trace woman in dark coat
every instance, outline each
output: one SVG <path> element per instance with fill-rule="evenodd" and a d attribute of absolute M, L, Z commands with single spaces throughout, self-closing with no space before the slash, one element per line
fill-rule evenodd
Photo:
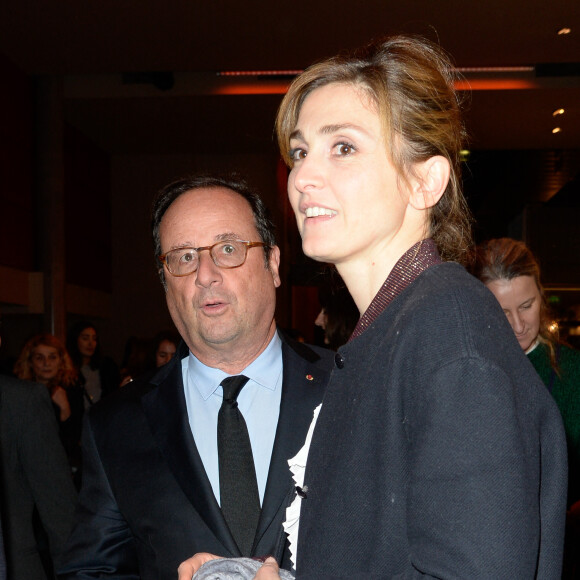
<path fill-rule="evenodd" d="M 293 81 L 277 115 L 277 131 L 280 150 L 290 169 L 288 191 L 306 256 L 335 265 L 362 315 L 348 343 L 338 349 L 333 372 L 304 449 L 290 462 L 299 493 L 287 513 L 287 524 L 297 579 L 504 579 L 560 578 L 566 494 L 566 443 L 559 411 L 523 353 L 494 297 L 459 264 L 470 251 L 469 214 L 460 187 L 459 160 L 463 131 L 451 63 L 438 47 L 416 37 L 393 37 L 372 45 L 351 56 L 340 56 L 312 66 Z M 274 561 L 257 577 L 276 577 Z M 183 564 L 182 579 L 189 572 Z"/>

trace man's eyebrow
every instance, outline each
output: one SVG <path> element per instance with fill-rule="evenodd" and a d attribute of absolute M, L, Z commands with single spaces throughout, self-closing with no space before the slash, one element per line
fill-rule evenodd
<path fill-rule="evenodd" d="M 239 240 L 243 240 L 243 238 L 238 234 L 233 232 L 229 232 L 227 233 L 223 233 L 218 235 L 213 239 L 217 242 L 222 241 Z"/>
<path fill-rule="evenodd" d="M 239 234 L 232 232 L 228 232 L 219 234 L 214 237 L 214 243 L 223 241 L 244 240 Z M 169 251 L 180 249 L 189 248 L 193 248 L 200 247 L 191 241 L 185 241 L 185 242 L 173 245 Z"/>

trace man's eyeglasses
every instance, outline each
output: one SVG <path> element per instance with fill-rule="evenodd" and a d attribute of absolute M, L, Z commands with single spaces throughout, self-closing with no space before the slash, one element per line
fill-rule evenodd
<path fill-rule="evenodd" d="M 231 240 L 227 241 L 221 241 L 209 246 L 196 248 L 186 247 L 173 250 L 157 257 L 164 264 L 171 275 L 178 277 L 186 276 L 191 274 L 197 270 L 199 265 L 199 253 L 207 249 L 215 265 L 221 268 L 228 269 L 239 267 L 244 264 L 247 256 L 247 252 L 249 248 L 261 246 L 265 247 L 268 245 L 263 242 L 254 242 L 238 240 Z"/>

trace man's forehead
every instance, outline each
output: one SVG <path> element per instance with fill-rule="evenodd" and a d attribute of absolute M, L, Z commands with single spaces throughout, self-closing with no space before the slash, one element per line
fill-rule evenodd
<path fill-rule="evenodd" d="M 250 204 L 242 195 L 228 188 L 222 187 L 211 187 L 207 188 L 200 188 L 189 190 L 185 192 L 175 199 L 167 209 L 165 215 L 169 213 L 173 210 L 197 212 L 204 213 L 213 213 L 217 211 L 225 215 L 231 212 L 232 216 L 240 213 L 241 207 L 246 209 L 248 214 L 251 218 L 252 210 Z M 242 215 L 247 213 L 242 210 Z"/>
<path fill-rule="evenodd" d="M 217 240 L 250 235 L 254 237 L 257 232 L 255 221 L 251 206 L 247 200 L 235 191 L 220 187 L 221 188 L 205 188 L 190 190 L 182 194 L 170 205 L 161 221 L 160 233 L 162 237 L 176 235 L 180 237 L 184 234 L 195 237 L 201 236 Z M 179 244 L 187 242 L 179 240 Z"/>

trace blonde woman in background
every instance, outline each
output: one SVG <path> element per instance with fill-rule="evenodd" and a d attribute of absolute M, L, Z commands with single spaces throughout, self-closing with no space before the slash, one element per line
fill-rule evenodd
<path fill-rule="evenodd" d="M 493 293 L 506 315 L 520 346 L 527 356 L 556 402 L 563 418 L 567 441 L 569 471 L 568 480 L 568 513 L 563 578 L 572 578 L 575 567 L 580 572 L 577 553 L 580 534 L 580 352 L 559 341 L 557 329 L 553 325 L 541 280 L 540 266 L 532 252 L 523 242 L 509 238 L 500 238 L 487 241 L 477 246 L 473 268 L 473 272 Z"/>
<path fill-rule="evenodd" d="M 83 406 L 83 389 L 78 380 L 78 374 L 64 345 L 56 336 L 48 333 L 42 333 L 34 336 L 26 342 L 15 364 L 14 373 L 20 379 L 32 381 L 45 385 L 49 392 L 59 424 L 60 436 L 74 474 L 80 469 L 81 463 L 80 437 L 82 428 Z"/>

